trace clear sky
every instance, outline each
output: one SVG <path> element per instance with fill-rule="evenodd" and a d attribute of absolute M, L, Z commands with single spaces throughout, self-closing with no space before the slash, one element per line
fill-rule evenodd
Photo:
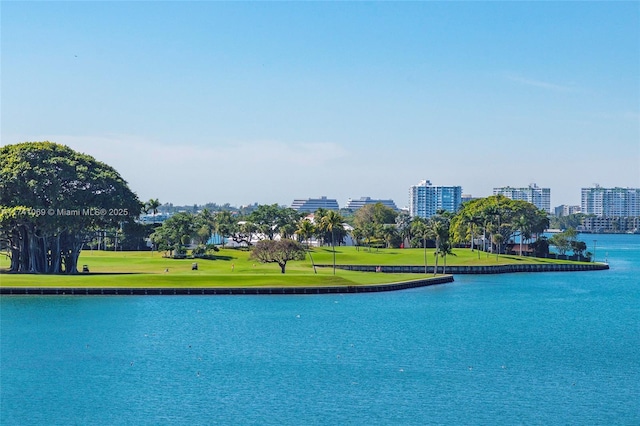
<path fill-rule="evenodd" d="M 489 196 L 495 186 L 526 186 L 531 182 L 551 189 L 552 205 L 580 203 L 580 188 L 594 185 L 640 187 L 640 2 L 243 2 L 0 2 L 1 27 L 1 144 L 45 140 L 62 143 L 115 167 L 143 201 L 153 197 L 174 204 L 232 203 L 289 204 L 296 198 L 327 196 L 345 206 L 347 199 L 365 196 L 394 200 L 399 207 L 408 205 L 408 187 L 426 178 L 436 185 L 458 185 L 474 196 Z"/>

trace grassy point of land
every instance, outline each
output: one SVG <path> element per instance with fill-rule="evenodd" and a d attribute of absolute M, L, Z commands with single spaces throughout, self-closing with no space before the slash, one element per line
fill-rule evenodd
<path fill-rule="evenodd" d="M 337 264 L 377 265 L 381 266 L 390 265 L 424 265 L 424 249 L 370 249 L 351 247 L 336 247 L 336 254 Z M 490 266 L 514 264 L 585 263 L 581 262 L 520 256 L 516 255 L 499 255 L 467 249 L 453 249 L 454 255 L 449 255 L 446 260 L 447 266 Z M 317 264 L 332 264 L 332 249 L 326 247 L 314 248 L 313 254 L 314 260 Z M 429 266 L 435 266 L 435 249 L 427 249 L 427 262 Z M 439 266 L 444 266 L 444 259 L 440 256 L 438 262 Z"/>
<path fill-rule="evenodd" d="M 289 261 L 286 274 L 281 274 L 277 264 L 263 264 L 249 260 L 249 251 L 222 248 L 217 254 L 217 260 L 169 259 L 156 252 L 110 252 L 85 250 L 81 254 L 78 266 L 88 265 L 91 273 L 71 276 L 62 275 L 14 274 L 0 274 L 0 286 L 7 287 L 229 287 L 341 286 L 385 284 L 424 278 L 424 274 L 408 274 L 368 273 L 338 270 L 334 276 L 332 268 L 318 268 L 315 275 L 309 258 L 303 261 Z M 380 266 L 395 265 L 424 265 L 424 251 L 420 249 L 357 249 L 353 247 L 336 247 L 336 264 L 373 265 Z M 473 252 L 468 249 L 455 249 L 456 256 L 448 256 L 447 265 L 477 266 L 482 265 L 501 265 L 517 263 L 541 264 L 546 263 L 576 263 L 572 262 L 502 255 L 497 260 L 495 255 Z M 334 261 L 331 248 L 322 247 L 313 249 L 313 255 L 315 263 L 329 265 Z M 0 271 L 6 271 L 9 265 L 8 257 L 0 256 Z M 427 260 L 429 267 L 435 264 L 434 251 L 427 249 Z M 192 262 L 198 262 L 198 270 L 192 270 Z M 443 266 L 444 262 L 441 257 L 438 264 Z"/>

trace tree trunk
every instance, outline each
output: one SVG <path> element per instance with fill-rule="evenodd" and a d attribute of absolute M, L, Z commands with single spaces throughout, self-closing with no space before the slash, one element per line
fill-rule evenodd
<path fill-rule="evenodd" d="M 522 231 L 521 230 L 520 237 L 520 257 L 522 257 L 522 253 L 523 239 Z"/>
<path fill-rule="evenodd" d="M 332 230 L 332 239 L 333 257 L 333 275 L 335 275 L 336 271 L 336 264 L 335 255 L 336 257 L 335 248 L 334 233 Z"/>
<path fill-rule="evenodd" d="M 309 254 L 311 262 L 312 262 L 312 266 L 314 270 L 314 274 L 317 274 L 317 271 L 314 262 L 311 252 L 310 247 L 310 243 L 308 239 L 307 244 L 307 250 Z"/>
<path fill-rule="evenodd" d="M 59 232 L 56 238 L 56 242 L 54 248 L 52 248 L 52 261 L 51 259 L 52 267 L 52 273 L 61 273 L 61 254 L 60 241 L 61 235 Z"/>
<path fill-rule="evenodd" d="M 284 274 L 285 274 L 286 262 L 280 262 L 278 263 L 281 269 L 281 273 Z"/>
<path fill-rule="evenodd" d="M 440 240 L 438 236 L 436 234 L 436 243 L 435 260 L 434 277 L 437 273 L 438 269 L 438 262 L 439 252 Z"/>
<path fill-rule="evenodd" d="M 20 252 L 19 245 L 17 246 L 13 241 L 11 244 L 11 254 L 10 271 L 13 272 L 17 272 L 19 271 L 20 259 Z"/>
<path fill-rule="evenodd" d="M 423 241 L 424 253 L 425 275 L 427 274 L 427 259 L 426 242 L 426 237 Z"/>
<path fill-rule="evenodd" d="M 29 258 L 28 265 L 28 271 L 33 273 L 38 272 L 42 272 L 37 269 L 37 262 L 36 258 L 37 248 L 37 240 L 34 234 L 29 232 L 28 239 L 29 251 L 28 260 Z"/>
<path fill-rule="evenodd" d="M 73 242 L 72 249 L 70 255 L 70 265 L 67 266 L 65 272 L 71 274 L 77 274 L 78 272 L 77 268 L 77 264 L 80 253 L 82 246 L 82 242 Z"/>

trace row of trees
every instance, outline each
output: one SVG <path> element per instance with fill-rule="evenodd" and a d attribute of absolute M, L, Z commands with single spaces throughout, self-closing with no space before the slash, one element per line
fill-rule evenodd
<path fill-rule="evenodd" d="M 222 237 L 222 245 L 226 239 L 234 241 L 237 245 L 252 246 L 257 239 L 292 239 L 301 234 L 299 230 L 300 226 L 306 226 L 301 221 L 304 215 L 290 208 L 274 205 L 261 205 L 250 214 L 245 216 L 235 215 L 228 211 L 221 211 L 214 213 L 206 209 L 195 214 L 188 212 L 180 212 L 173 215 L 168 219 L 151 235 L 151 239 L 159 250 L 171 251 L 188 244 L 205 245 L 210 239 L 213 233 Z M 327 244 L 343 243 L 346 234 L 344 228 L 333 224 L 344 223 L 344 219 L 337 213 L 320 209 L 316 213 L 319 223 L 311 229 L 307 228 L 304 239 L 316 238 Z"/>
<path fill-rule="evenodd" d="M 229 239 L 240 245 L 251 248 L 257 240 L 306 242 L 308 246 L 311 239 L 315 238 L 325 244 L 332 244 L 335 259 L 335 244 L 343 244 L 346 234 L 343 217 L 335 211 L 320 209 L 316 212 L 314 221 L 304 218 L 303 214 L 291 209 L 274 204 L 259 206 L 247 216 L 234 215 L 228 211 L 221 211 L 214 214 L 206 209 L 197 213 L 181 212 L 174 214 L 151 234 L 150 239 L 158 250 L 168 251 L 172 257 L 184 257 L 186 253 L 186 245 L 195 244 L 194 255 L 206 255 L 208 251 L 214 249 L 214 244 L 209 244 L 213 234 L 218 234 L 224 247 L 224 240 Z M 265 243 L 259 246 L 259 252 L 281 250 L 290 251 L 291 247 L 285 247 L 284 244 Z M 285 266 L 279 262 L 283 270 Z"/>
<path fill-rule="evenodd" d="M 512 241 L 516 236 L 520 237 L 520 252 L 522 256 L 522 245 L 529 242 L 545 230 L 549 225 L 547 214 L 529 203 L 498 195 L 466 203 L 457 214 L 443 211 L 428 219 L 410 217 L 404 213 L 399 213 L 379 203 L 365 206 L 357 211 L 350 219 L 348 228 L 345 218 L 335 211 L 319 209 L 312 221 L 292 209 L 275 205 L 258 205 L 248 216 L 235 215 L 228 211 L 212 213 L 206 209 L 196 214 L 184 212 L 175 214 L 151 235 L 151 239 L 159 250 L 168 250 L 175 256 L 185 256 L 187 243 L 196 243 L 195 255 L 207 251 L 206 244 L 212 234 L 218 234 L 223 240 L 228 239 L 250 248 L 256 240 L 295 240 L 308 246 L 314 237 L 319 243 L 332 245 L 335 265 L 335 246 L 342 244 L 347 236 L 352 237 L 357 247 L 377 248 L 382 247 L 419 247 L 425 250 L 425 271 L 428 267 L 427 248 L 434 248 L 436 271 L 441 259 L 446 269 L 447 256 L 453 255 L 453 248 L 457 245 L 468 245 L 480 255 L 481 251 L 498 254 L 504 251 L 504 243 Z"/>
<path fill-rule="evenodd" d="M 452 218 L 451 228 L 451 234 L 455 241 L 464 242 L 470 242 L 473 251 L 475 241 L 482 241 L 484 251 L 500 253 L 502 249 L 502 244 L 513 240 L 515 236 L 520 236 L 520 254 L 522 254 L 522 245 L 536 237 L 549 227 L 549 219 L 546 212 L 537 208 L 532 204 L 525 201 L 509 199 L 501 195 L 497 195 L 474 200 L 464 204 L 461 210 Z"/>
<path fill-rule="evenodd" d="M 441 257 L 445 263 L 455 244 L 470 244 L 473 251 L 481 241 L 483 251 L 501 253 L 504 244 L 520 234 L 521 245 L 550 226 L 546 213 L 523 201 L 510 200 L 500 195 L 468 202 L 455 214 L 443 212 L 429 219 L 411 218 L 406 213 L 399 213 L 381 204 L 368 205 L 360 209 L 351 217 L 345 218 L 339 212 L 318 209 L 312 222 L 292 209 L 275 205 L 255 205 L 245 214 L 223 209 L 214 213 L 210 210 L 176 213 L 163 223 L 147 227 L 136 222 L 141 211 L 157 213 L 161 205 L 155 198 L 143 205 L 117 171 L 87 155 L 76 152 L 65 146 L 49 142 L 29 142 L 0 147 L 0 246 L 6 248 L 11 259 L 11 270 L 18 272 L 57 273 L 75 273 L 81 248 L 87 244 L 105 247 L 108 239 L 139 248 L 143 235 L 149 235 L 154 248 L 170 252 L 174 256 L 185 256 L 187 244 L 195 244 L 194 254 L 203 256 L 215 248 L 208 244 L 213 233 L 250 248 L 258 238 L 263 241 L 292 241 L 309 246 L 312 239 L 333 248 L 335 272 L 335 246 L 343 243 L 349 234 L 358 247 L 423 247 L 427 266 L 426 247 L 435 247 L 436 266 Z M 563 253 L 569 249 L 581 254 L 584 249 L 571 235 L 560 235 L 549 240 Z"/>

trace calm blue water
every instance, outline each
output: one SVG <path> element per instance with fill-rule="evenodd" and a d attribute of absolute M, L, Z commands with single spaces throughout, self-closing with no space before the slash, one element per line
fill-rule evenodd
<path fill-rule="evenodd" d="M 454 284 L 382 294 L 295 296 L 1 297 L 0 420 L 1 425 L 172 424 L 274 424 L 283 425 L 341 424 L 394 425 L 453 424 L 511 425 L 516 424 L 639 425 L 640 417 L 640 235 L 605 236 L 598 235 L 598 257 L 606 254 L 612 270 L 600 272 L 458 276 Z"/>

